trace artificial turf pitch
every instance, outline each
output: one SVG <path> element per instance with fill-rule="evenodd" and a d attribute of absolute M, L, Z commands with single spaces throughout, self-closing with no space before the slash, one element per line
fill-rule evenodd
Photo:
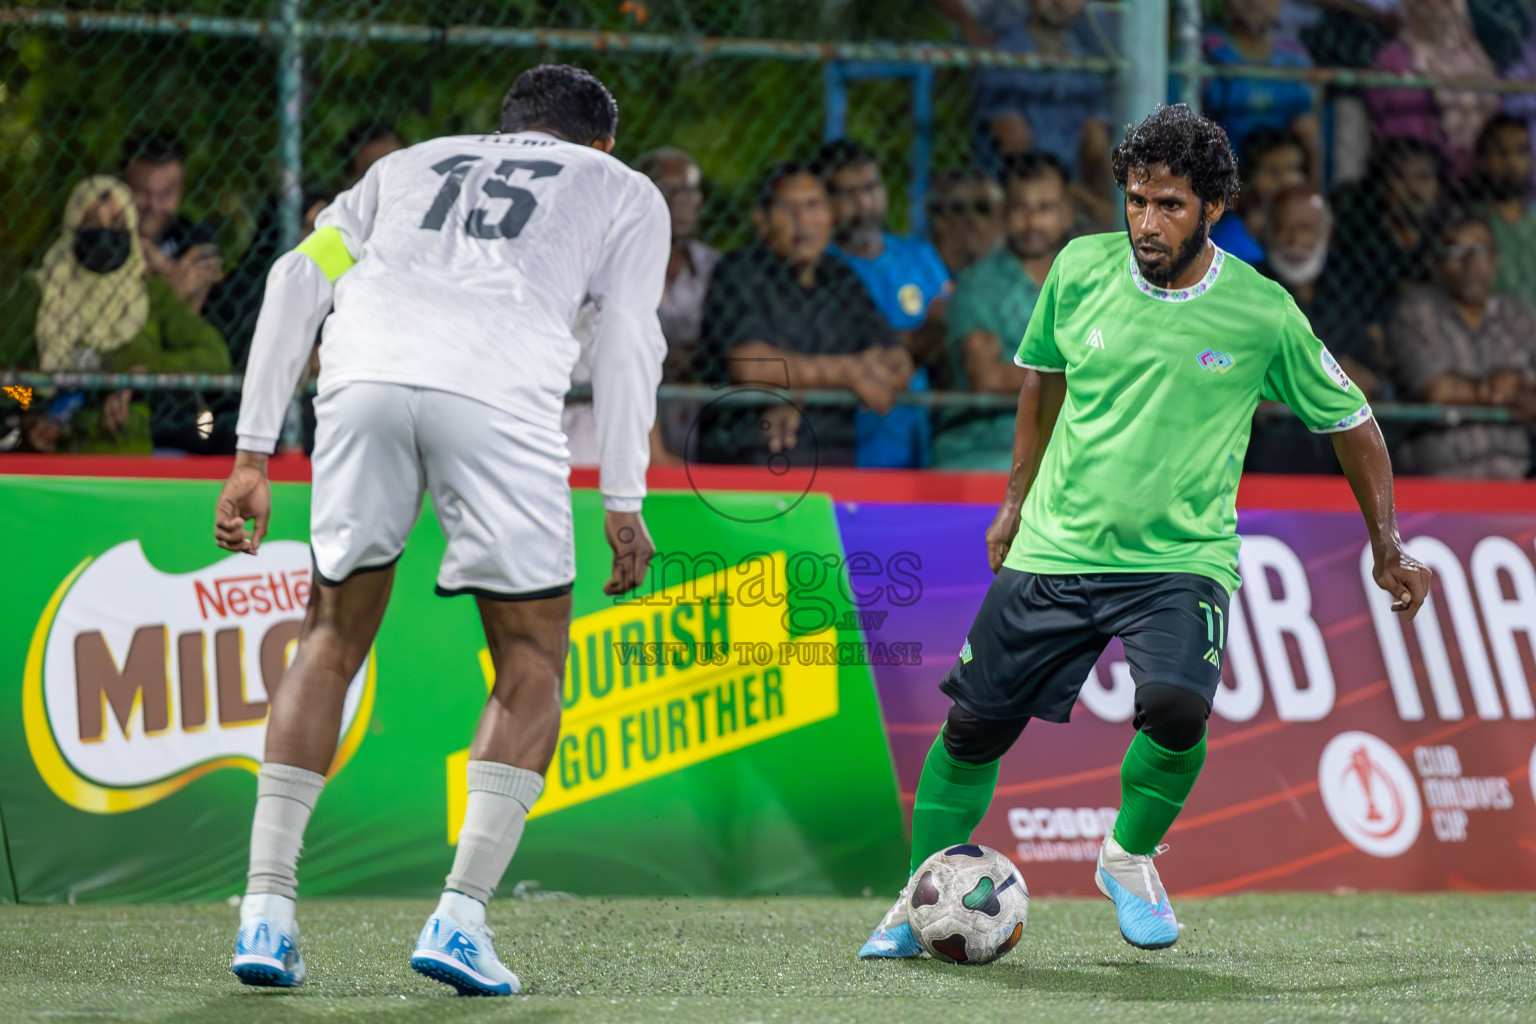
<path fill-rule="evenodd" d="M 1536 1021 L 1536 895 L 1256 895 L 1175 903 L 1185 927 L 1177 947 L 1161 952 L 1140 952 L 1120 940 L 1108 902 L 1036 900 L 1020 947 L 994 965 L 967 969 L 929 961 L 860 963 L 854 952 L 885 908 L 883 900 L 782 898 L 746 900 L 563 899 L 495 901 L 489 915 L 503 959 L 522 977 L 526 995 L 509 999 L 465 999 L 410 972 L 406 960 L 431 903 L 405 900 L 317 900 L 301 902 L 300 923 L 310 982 L 296 991 L 243 989 L 228 970 L 237 913 L 228 905 L 138 906 L 0 906 L 0 1021 L 114 1020 L 152 1022 L 341 1021 L 676 1022 L 867 1021 L 881 1024 L 1112 1021 L 1118 1024 L 1276 1021 Z"/>

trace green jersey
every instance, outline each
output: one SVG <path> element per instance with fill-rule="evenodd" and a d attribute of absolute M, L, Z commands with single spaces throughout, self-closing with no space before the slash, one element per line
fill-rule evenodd
<path fill-rule="evenodd" d="M 1231 592 L 1238 586 L 1235 492 L 1259 399 L 1285 401 L 1313 432 L 1345 431 L 1370 419 L 1369 406 L 1284 289 L 1217 247 L 1209 270 L 1198 284 L 1183 290 L 1158 289 L 1140 275 L 1124 232 L 1081 237 L 1064 248 L 1051 269 L 1014 361 L 1025 367 L 1066 374 L 1066 398 L 1036 479 L 1022 508 L 1021 525 L 1005 563 L 1010 568 L 1040 574 L 1183 572 L 1214 578 Z"/>

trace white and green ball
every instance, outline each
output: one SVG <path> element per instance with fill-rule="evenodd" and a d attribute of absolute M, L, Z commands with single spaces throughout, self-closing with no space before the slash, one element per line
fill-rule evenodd
<path fill-rule="evenodd" d="M 936 959 L 952 964 L 977 965 L 989 963 L 1007 954 L 1019 941 L 1027 924 L 1029 897 L 1024 879 L 1012 861 L 996 850 L 973 844 L 962 844 L 934 853 L 917 869 L 908 899 L 909 923 L 918 941 Z"/>

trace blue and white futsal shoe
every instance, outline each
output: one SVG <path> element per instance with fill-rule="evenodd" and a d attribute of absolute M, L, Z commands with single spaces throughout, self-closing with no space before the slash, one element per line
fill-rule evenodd
<path fill-rule="evenodd" d="M 445 914 L 441 907 L 429 919 L 420 934 L 416 949 L 410 959 L 410 966 L 420 974 L 453 987 L 463 996 L 510 996 L 520 992 L 519 978 L 500 962 L 491 944 L 494 934 L 487 925 L 467 923 Z"/>
<path fill-rule="evenodd" d="M 908 912 L 908 902 L 912 893 L 913 881 L 909 880 L 896 901 L 858 953 L 859 959 L 902 958 L 915 958 L 924 953 L 910 926 Z"/>
<path fill-rule="evenodd" d="M 1095 880 L 1100 891 L 1115 904 L 1121 934 L 1127 942 L 1141 949 L 1160 949 L 1172 946 L 1179 938 L 1179 926 L 1153 862 L 1154 857 L 1167 850 L 1166 845 L 1158 847 L 1152 855 L 1129 854 L 1111 835 L 1105 838 L 1096 868 Z"/>
<path fill-rule="evenodd" d="M 308 973 L 297 948 L 299 932 L 296 921 L 264 918 L 255 918 L 242 925 L 237 937 L 235 955 L 230 969 L 242 983 L 249 986 L 291 988 L 303 983 Z"/>

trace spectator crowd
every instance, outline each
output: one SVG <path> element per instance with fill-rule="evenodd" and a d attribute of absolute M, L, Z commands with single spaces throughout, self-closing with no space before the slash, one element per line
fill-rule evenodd
<path fill-rule="evenodd" d="M 766 168 L 750 212 L 754 241 L 724 254 L 710 245 L 703 227 L 708 170 L 680 148 L 653 150 L 633 162 L 656 183 L 671 211 L 671 253 L 659 315 L 668 345 L 663 382 L 762 392 L 763 403 L 662 402 L 651 440 L 653 460 L 775 464 L 813 453 L 819 465 L 1008 469 L 1014 415 L 995 406 L 902 403 L 902 395 L 927 392 L 1017 393 L 1026 372 L 1011 360 L 1057 253 L 1076 235 L 1120 229 L 1119 201 L 1111 180 L 1111 81 L 1094 71 L 981 66 L 972 73 L 972 166 L 937 172 L 922 199 L 926 237 L 902 235 L 891 228 L 888 175 L 872 150 L 847 137 Z M 1505 407 L 1507 422 L 1386 424 L 1402 472 L 1508 478 L 1531 474 L 1531 424 L 1536 421 L 1536 161 L 1533 156 L 1536 92 L 1500 94 L 1498 80 L 1536 81 L 1536 18 L 1521 0 L 1224 0 L 1203 37 L 1202 110 L 1223 125 L 1239 161 L 1242 195 L 1212 228 L 1213 241 L 1284 287 L 1346 370 L 1373 400 Z M 172 136 L 132 139 L 113 175 L 88 176 L 73 188 L 55 240 L 0 306 L 0 365 L 55 371 L 223 373 L 243 371 L 268 268 L 280 252 L 279 197 L 264 201 L 250 245 L 236 259 L 223 251 L 217 222 L 192 223 L 181 212 L 187 160 Z M 4 448 L 37 451 L 227 453 L 233 450 L 238 395 L 58 391 L 2 428 Z M 1105 57 L 1108 37 L 1082 0 L 933 0 L 965 44 L 1050 57 Z M 1248 466 L 1261 471 L 1336 472 L 1331 446 L 1274 409 L 1260 408 Z M 344 188 L 405 142 L 389 125 L 364 125 L 346 142 Z M 1359 68 L 1419 77 L 1433 82 L 1321 88 L 1296 73 L 1315 66 Z M 573 461 L 594 456 L 591 409 L 573 401 L 566 413 Z M 779 388 L 847 391 L 848 405 L 796 404 L 773 397 Z M 332 196 L 318 188 L 303 195 L 304 233 Z"/>

